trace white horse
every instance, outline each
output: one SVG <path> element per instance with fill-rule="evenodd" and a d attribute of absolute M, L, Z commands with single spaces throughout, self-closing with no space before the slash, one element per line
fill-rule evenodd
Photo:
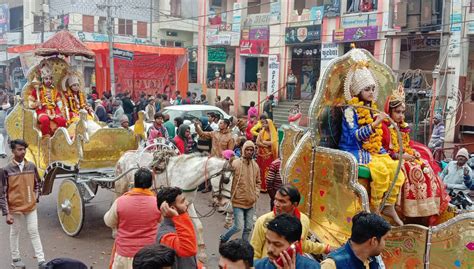
<path fill-rule="evenodd" d="M 198 186 L 206 180 L 219 175 L 226 175 L 230 168 L 227 161 L 223 159 L 213 157 L 209 157 L 196 154 L 173 156 L 167 159 L 166 163 L 153 163 L 153 153 L 145 151 L 140 153 L 129 151 L 124 154 L 117 163 L 115 172 L 116 176 L 122 176 L 115 184 L 115 190 L 118 196 L 124 193 L 133 185 L 133 170 L 137 167 L 149 167 L 155 172 L 155 176 L 153 190 L 162 186 L 169 186 L 181 188 L 185 197 L 190 204 L 188 212 L 197 230 L 198 243 L 199 249 L 198 258 L 204 262 L 207 260 L 203 235 L 203 226 L 198 216 L 193 203 L 196 196 Z"/>

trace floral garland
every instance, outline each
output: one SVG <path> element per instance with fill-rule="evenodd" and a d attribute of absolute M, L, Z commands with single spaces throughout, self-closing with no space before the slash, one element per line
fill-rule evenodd
<path fill-rule="evenodd" d="M 80 92 L 78 93 L 79 97 L 79 104 L 77 104 L 74 92 L 71 90 L 68 91 L 68 96 L 69 106 L 71 109 L 71 111 L 77 114 L 78 114 L 80 109 L 86 107 L 83 94 Z"/>
<path fill-rule="evenodd" d="M 363 149 L 367 150 L 371 154 L 378 154 L 382 148 L 382 140 L 383 130 L 380 124 L 375 127 L 371 126 L 374 131 L 370 136 L 368 140 L 364 141 L 362 145 Z M 359 126 L 371 125 L 374 121 L 370 110 L 366 108 L 360 107 L 365 104 L 356 97 L 353 97 L 348 103 L 353 106 L 357 106 L 356 110 L 358 121 Z M 371 107 L 373 109 L 377 109 L 376 104 L 372 102 Z"/>
<path fill-rule="evenodd" d="M 407 132 L 408 124 L 404 122 L 400 124 L 400 131 L 402 136 L 402 140 L 403 148 L 404 152 L 410 155 L 414 155 L 414 151 L 410 146 L 410 139 L 408 131 Z M 398 137 L 397 132 L 393 125 L 390 125 L 389 127 L 391 138 L 391 148 L 395 153 L 399 153 L 400 149 Z"/>
<path fill-rule="evenodd" d="M 57 94 L 56 90 L 52 87 L 50 93 L 50 97 L 49 95 L 45 93 L 48 91 L 48 87 L 47 89 L 43 84 L 43 89 L 44 90 L 40 91 L 40 100 L 41 104 L 46 106 L 49 110 L 53 110 L 56 106 L 56 102 L 55 98 L 57 95 Z"/>

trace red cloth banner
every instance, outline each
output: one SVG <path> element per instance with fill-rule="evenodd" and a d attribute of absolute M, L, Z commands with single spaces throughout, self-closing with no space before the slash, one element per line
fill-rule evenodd
<path fill-rule="evenodd" d="M 176 66 L 177 56 L 169 55 L 141 54 L 135 54 L 133 60 L 115 59 L 114 60 L 116 83 L 116 93 L 122 93 L 126 91 L 130 91 L 133 97 L 137 97 L 142 93 L 153 95 L 157 93 L 165 93 L 169 95 L 176 90 Z M 163 92 L 167 84 L 170 88 L 168 92 Z"/>

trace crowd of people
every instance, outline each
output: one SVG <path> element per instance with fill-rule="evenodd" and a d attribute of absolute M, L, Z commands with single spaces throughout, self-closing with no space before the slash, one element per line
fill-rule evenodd
<path fill-rule="evenodd" d="M 442 170 L 426 152 L 423 146 L 409 139 L 410 130 L 405 120 L 405 99 L 403 88 L 394 89 L 386 101 L 382 113 L 377 113 L 376 99 L 379 91 L 377 78 L 363 62 L 364 56 L 353 50 L 354 66 L 350 68 L 344 82 L 344 97 L 347 103 L 343 113 L 338 148 L 353 154 L 359 165 L 369 168 L 371 180 L 369 188 L 371 213 L 361 212 L 352 217 L 352 232 L 349 239 L 342 247 L 335 249 L 329 245 L 308 240 L 310 229 L 310 218 L 298 210 L 301 199 L 300 191 L 292 185 L 283 183 L 280 172 L 279 136 L 273 120 L 274 96 L 269 96 L 263 106 L 263 113 L 259 115 L 257 105 L 251 101 L 246 120 L 222 118 L 215 112 L 189 123 L 178 117 L 171 122 L 169 116 L 159 111 L 170 105 L 207 104 L 206 96 L 188 92 L 184 98 L 177 91 L 172 99 L 165 95 L 149 96 L 142 94 L 137 102 L 133 102 L 128 92 L 113 98 L 107 93 L 100 99 L 93 93 L 86 98 L 76 93 L 79 84 L 72 74 L 66 81 L 69 88 L 65 101 L 70 107 L 65 115 L 53 101 L 57 93 L 48 83 L 51 75 L 46 67 L 42 71 L 42 82 L 34 82 L 35 88 L 29 99 L 30 108 L 36 109 L 42 133 L 51 134 L 51 120 L 58 126 L 65 126 L 77 117 L 80 109 L 96 114 L 100 121 L 107 122 L 113 127 L 129 128 L 140 117 L 152 124 L 145 136 L 149 143 L 160 137 L 173 142 L 181 155 L 205 151 L 209 156 L 228 159 L 233 172 L 230 200 L 233 214 L 233 224 L 214 240 L 219 240 L 219 268 L 285 268 L 384 268 L 380 255 L 385 246 L 385 239 L 392 226 L 380 215 L 388 217 L 395 225 L 400 226 L 407 222 L 432 226 L 448 207 L 450 200 L 449 191 L 474 189 L 473 170 L 468 166 L 469 152 L 463 148 L 456 153 L 456 158 Z M 104 217 L 105 224 L 116 231 L 110 267 L 114 269 L 147 268 L 205 268 L 197 257 L 198 248 L 195 228 L 188 213 L 189 204 L 179 187 L 162 187 L 155 193 L 150 190 L 154 178 L 153 171 L 142 167 L 134 173 L 134 188 L 115 200 Z M 10 146 L 14 158 L 0 172 L 0 206 L 10 228 L 10 246 L 13 266 L 23 266 L 18 244 L 19 234 L 25 221 L 40 269 L 45 268 L 46 264 L 37 225 L 36 204 L 40 194 L 40 179 L 35 165 L 24 158 L 28 144 L 21 140 L 12 140 Z M 435 128 L 429 147 L 434 150 L 443 145 L 444 129 L 440 115 L 435 115 Z M 268 193 L 270 200 L 269 212 L 254 219 L 256 205 L 260 196 Z M 217 95 L 215 104 L 228 114 L 233 103 L 229 96 L 223 100 Z M 290 113 L 289 121 L 297 125 L 302 116 L 298 104 Z M 328 256 L 320 263 L 306 254 Z M 211 184 L 203 184 L 199 189 L 207 193 Z M 7 105 L 0 94 L 1 109 L 9 109 Z M 399 158 L 403 160 L 401 172 L 396 173 Z M 292 91 L 297 78 L 291 78 L 289 85 Z M 194 125 L 197 137 L 192 137 L 190 125 Z M 231 239 L 241 232 L 241 239 Z M 400 130 L 400 140 L 396 130 Z"/>

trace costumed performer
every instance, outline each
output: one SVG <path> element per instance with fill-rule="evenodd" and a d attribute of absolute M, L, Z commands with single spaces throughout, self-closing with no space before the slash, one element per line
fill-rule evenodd
<path fill-rule="evenodd" d="M 402 170 L 406 179 L 401 190 L 400 203 L 403 216 L 412 218 L 427 217 L 431 216 L 428 220 L 428 226 L 434 225 L 438 216 L 447 209 L 450 199 L 445 189 L 444 184 L 437 174 L 432 169 L 429 162 L 423 158 L 419 152 L 413 148 L 413 143 L 410 139 L 410 129 L 408 125 L 404 120 L 405 116 L 405 95 L 403 87 L 400 85 L 388 98 L 385 105 L 384 110 L 397 125 L 400 131 L 402 137 L 403 153 L 403 163 Z M 394 161 L 400 158 L 400 147 L 397 132 L 395 128 L 389 120 L 385 119 L 382 124 L 383 135 L 382 144 Z"/>
<path fill-rule="evenodd" d="M 92 108 L 88 104 L 82 88 L 84 85 L 82 78 L 81 73 L 74 71 L 69 71 L 67 75 L 63 78 L 62 82 L 62 86 L 65 91 L 63 97 L 66 104 L 65 109 L 67 111 L 63 111 L 67 117 L 68 123 L 72 123 L 79 120 L 79 112 L 82 108 L 88 112 L 88 119 L 92 120 L 94 117 L 94 112 Z"/>
<path fill-rule="evenodd" d="M 260 173 L 261 177 L 265 179 L 267 176 L 270 166 L 274 160 L 278 158 L 278 134 L 272 120 L 268 119 L 261 120 L 262 125 L 262 129 L 257 137 L 256 143 L 258 147 L 257 152 L 257 163 L 260 169 Z M 263 193 L 267 191 L 266 185 L 266 181 L 262 180 L 260 189 Z"/>
<path fill-rule="evenodd" d="M 57 128 L 62 127 L 66 127 L 66 119 L 62 117 L 61 108 L 63 105 L 60 94 L 55 88 L 53 84 L 53 72 L 51 67 L 48 63 L 44 63 L 40 69 L 42 82 L 39 82 L 35 76 L 30 84 L 34 87 L 31 93 L 28 97 L 28 104 L 30 108 L 35 110 L 42 134 L 45 136 L 52 136 Z"/>
<path fill-rule="evenodd" d="M 394 179 L 397 167 L 397 161 L 393 161 L 382 146 L 382 135 L 383 133 L 381 123 L 386 117 L 385 113 L 375 116 L 373 110 L 361 107 L 359 106 L 366 106 L 376 110 L 376 101 L 379 89 L 379 86 L 372 71 L 368 69 L 368 58 L 360 49 L 352 49 L 349 53 L 354 62 L 348 72 L 344 82 L 344 96 L 348 103 L 352 107 L 347 107 L 344 111 L 341 136 L 339 147 L 342 150 L 347 151 L 354 155 L 360 165 L 366 165 L 370 170 L 371 177 L 370 188 L 370 202 L 371 210 L 377 214 L 381 213 L 393 219 L 396 224 L 403 225 L 395 210 L 395 205 L 401 187 L 405 178 L 403 173 L 399 173 L 398 178 Z M 385 193 L 389 190 L 393 180 L 396 180 L 395 185 L 387 199 L 382 212 L 378 211 Z"/>

